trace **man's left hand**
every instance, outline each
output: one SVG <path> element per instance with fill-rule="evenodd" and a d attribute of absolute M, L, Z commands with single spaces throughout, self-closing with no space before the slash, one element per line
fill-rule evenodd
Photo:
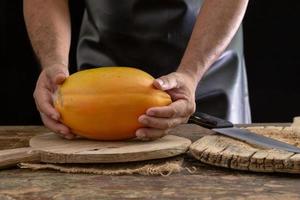
<path fill-rule="evenodd" d="M 181 72 L 174 72 L 164 76 L 160 77 L 154 81 L 154 86 L 157 88 L 167 92 L 171 97 L 173 102 L 169 106 L 155 107 L 149 108 L 144 115 L 141 115 L 138 120 L 142 124 L 146 127 L 145 128 L 141 128 L 136 131 L 136 135 L 138 139 L 145 140 L 153 140 L 161 137 L 167 134 L 169 129 L 183 123 L 186 123 L 191 115 L 195 112 L 195 91 L 197 86 L 197 82 L 187 73 Z"/>

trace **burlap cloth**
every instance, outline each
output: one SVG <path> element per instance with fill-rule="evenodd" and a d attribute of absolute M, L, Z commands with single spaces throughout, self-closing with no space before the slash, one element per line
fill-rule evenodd
<path fill-rule="evenodd" d="M 134 174 L 147 175 L 158 175 L 167 176 L 172 174 L 181 172 L 184 170 L 189 173 L 193 173 L 196 171 L 196 167 L 184 167 L 184 155 L 174 157 L 170 158 L 153 160 L 137 162 L 121 163 L 99 164 L 60 164 L 38 163 L 20 163 L 18 167 L 35 170 L 40 170 L 49 169 L 67 173 L 84 173 L 89 174 L 112 175 L 130 175 Z M 296 117 L 291 127 L 252 127 L 246 128 L 254 132 L 277 139 L 287 142 L 296 146 L 300 146 L 300 117 Z M 199 133 L 196 133 L 197 137 L 199 137 Z"/>
<path fill-rule="evenodd" d="M 29 169 L 36 170 L 40 170 L 49 169 L 67 173 L 84 173 L 89 174 L 112 175 L 130 175 L 134 174 L 147 175 L 159 175 L 166 176 L 186 170 L 190 173 L 193 173 L 194 168 L 188 168 L 183 166 L 184 160 L 183 156 L 177 156 L 172 158 L 152 160 L 147 161 L 124 163 L 97 164 L 60 164 L 38 163 L 23 163 L 19 164 L 19 167 Z"/>

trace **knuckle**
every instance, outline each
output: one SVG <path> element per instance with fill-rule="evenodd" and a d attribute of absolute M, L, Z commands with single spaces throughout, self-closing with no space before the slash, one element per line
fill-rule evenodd
<path fill-rule="evenodd" d="M 169 128 L 169 124 L 170 125 L 168 121 L 163 123 L 164 122 L 159 121 L 155 121 L 153 124 L 153 127 L 161 129 L 165 129 Z"/>
<path fill-rule="evenodd" d="M 166 130 L 172 128 L 177 125 L 177 121 L 176 123 L 177 120 L 175 119 L 171 119 L 173 120 L 168 120 L 165 127 L 164 126 L 164 130 Z"/>
<path fill-rule="evenodd" d="M 45 128 L 46 127 L 52 131 L 56 133 L 57 133 L 60 131 L 56 128 L 52 126 L 54 125 L 51 125 L 48 121 L 44 119 L 43 121 L 42 119 L 44 126 L 45 124 Z"/>
<path fill-rule="evenodd" d="M 151 126 L 157 126 L 157 122 L 152 118 L 148 118 L 147 121 L 147 123 Z"/>
<path fill-rule="evenodd" d="M 195 102 L 192 102 L 188 104 L 187 113 L 187 115 L 191 115 L 196 111 L 196 107 Z"/>
<path fill-rule="evenodd" d="M 194 105 L 192 106 L 191 106 L 190 110 L 190 114 L 193 114 L 196 110 L 196 106 Z"/>
<path fill-rule="evenodd" d="M 172 129 L 170 128 L 166 129 L 165 129 L 163 134 L 166 135 L 170 134 L 172 131 Z"/>
<path fill-rule="evenodd" d="M 173 74 L 175 78 L 177 81 L 177 82 L 181 83 L 185 81 L 184 80 L 182 76 L 183 75 L 181 75 L 177 72 L 173 72 Z"/>
<path fill-rule="evenodd" d="M 188 123 L 189 117 L 185 117 L 187 118 L 183 118 L 181 123 Z"/>
<path fill-rule="evenodd" d="M 169 120 L 166 122 L 166 126 L 164 127 L 165 129 L 173 127 L 173 123 L 174 124 L 172 120 Z"/>
<path fill-rule="evenodd" d="M 54 123 L 51 122 L 51 118 L 50 120 L 45 114 L 41 113 L 41 117 L 42 121 L 45 126 L 46 127 L 52 131 L 56 133 L 60 133 L 60 131 L 59 126 L 58 126 Z"/>
<path fill-rule="evenodd" d="M 179 73 L 177 72 L 173 72 L 169 75 L 171 75 L 177 79 L 181 78 L 180 77 Z"/>
<path fill-rule="evenodd" d="M 149 129 L 148 128 L 144 128 L 140 131 L 146 136 L 148 136 L 149 132 Z"/>
<path fill-rule="evenodd" d="M 36 89 L 33 93 L 33 97 L 36 101 L 37 97 L 37 93 Z"/>
<path fill-rule="evenodd" d="M 177 109 L 173 107 L 171 107 L 170 114 L 171 117 L 175 117 L 178 113 Z"/>
<path fill-rule="evenodd" d="M 165 77 L 163 80 L 166 84 L 170 84 L 171 82 L 170 78 L 169 77 Z"/>
<path fill-rule="evenodd" d="M 161 136 L 165 136 L 165 135 L 169 134 L 169 133 L 171 129 L 169 128 L 164 130 L 163 129 Z"/>
<path fill-rule="evenodd" d="M 165 132 L 166 131 L 161 130 L 163 131 L 157 131 L 156 134 L 148 138 L 151 140 L 155 140 L 162 137 L 166 135 Z"/>

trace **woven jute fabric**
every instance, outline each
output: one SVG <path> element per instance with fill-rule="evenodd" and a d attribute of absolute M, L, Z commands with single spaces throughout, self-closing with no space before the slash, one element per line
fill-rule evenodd
<path fill-rule="evenodd" d="M 39 163 L 23 163 L 19 164 L 19 167 L 28 169 L 37 170 L 41 170 L 48 169 L 55 170 L 60 172 L 69 173 L 84 173 L 89 174 L 112 175 L 130 175 L 134 174 L 147 175 L 158 175 L 167 176 L 174 173 L 179 173 L 184 169 L 183 164 L 184 160 L 182 156 L 178 156 L 173 158 L 152 160 L 139 162 L 121 163 L 92 164 L 61 164 Z"/>

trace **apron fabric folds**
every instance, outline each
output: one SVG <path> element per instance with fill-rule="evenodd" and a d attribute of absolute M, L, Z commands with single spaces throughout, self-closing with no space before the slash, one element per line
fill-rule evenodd
<path fill-rule="evenodd" d="M 81 28 L 77 51 L 77 62 L 80 70 L 96 67 L 105 66 L 127 66 L 136 67 L 149 73 L 156 78 L 160 76 L 165 75 L 176 70 L 181 60 L 190 37 L 197 16 L 202 4 L 202 0 L 128 0 L 124 1 L 120 0 L 86 0 L 86 7 Z M 230 120 L 235 123 L 250 123 L 251 119 L 249 106 L 247 80 L 246 75 L 243 53 L 243 46 L 242 29 L 240 28 L 231 43 L 223 54 L 210 68 L 197 87 L 196 96 L 197 110 Z"/>

